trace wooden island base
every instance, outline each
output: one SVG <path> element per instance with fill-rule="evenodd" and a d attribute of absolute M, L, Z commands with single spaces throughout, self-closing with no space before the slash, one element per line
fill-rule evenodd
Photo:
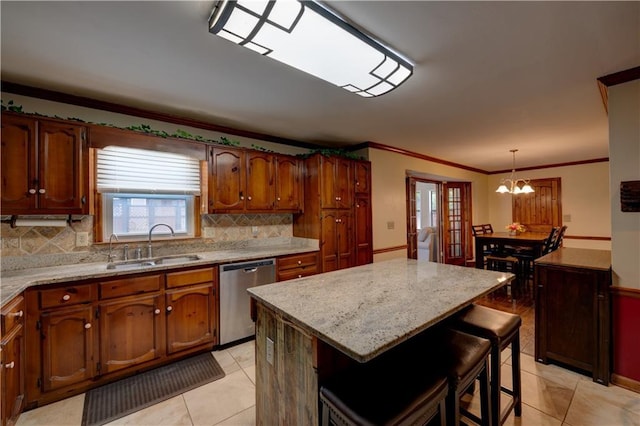
<path fill-rule="evenodd" d="M 301 425 L 319 425 L 319 385 L 330 376 L 356 362 L 329 345 L 305 332 L 272 310 L 258 302 L 256 306 L 257 313 L 255 346 L 256 364 L 256 424 L 267 426 L 280 424 Z M 273 342 L 272 349 L 268 348 L 271 344 L 268 339 Z"/>

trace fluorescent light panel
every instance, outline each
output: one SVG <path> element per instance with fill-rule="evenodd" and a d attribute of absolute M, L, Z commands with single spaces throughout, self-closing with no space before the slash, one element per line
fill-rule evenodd
<path fill-rule="evenodd" d="M 209 22 L 209 31 L 226 39 L 303 71 L 364 97 L 380 96 L 396 88 L 412 75 L 413 66 L 408 60 L 354 27 L 323 6 L 314 1 L 283 0 L 273 1 L 242 0 L 238 1 L 223 0 L 217 2 Z"/>

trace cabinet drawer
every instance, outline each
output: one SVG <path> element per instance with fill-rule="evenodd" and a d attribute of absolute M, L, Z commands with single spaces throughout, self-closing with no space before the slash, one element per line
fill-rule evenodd
<path fill-rule="evenodd" d="M 2 310 L 0 314 L 1 328 L 1 334 L 4 336 L 11 332 L 18 325 L 23 323 L 25 310 L 24 309 L 24 299 L 22 296 L 18 296 L 6 306 Z"/>
<path fill-rule="evenodd" d="M 277 281 L 283 281 L 298 278 L 314 275 L 318 273 L 317 266 L 313 264 L 313 266 L 290 269 L 282 271 L 280 269 L 277 273 Z"/>
<path fill-rule="evenodd" d="M 39 290 L 39 297 L 41 309 L 60 307 L 90 302 L 96 299 L 95 286 L 91 284 L 85 284 L 87 285 L 68 286 L 44 290 Z"/>
<path fill-rule="evenodd" d="M 308 253 L 297 255 L 289 256 L 278 258 L 278 272 L 285 271 L 291 269 L 303 267 L 309 268 L 310 267 L 316 267 L 318 255 L 317 251 L 312 253 Z"/>
<path fill-rule="evenodd" d="M 137 294 L 155 291 L 159 291 L 162 284 L 162 275 L 153 275 L 147 276 L 120 279 L 106 282 L 102 282 L 99 284 L 100 290 L 100 298 L 104 299 Z"/>
<path fill-rule="evenodd" d="M 190 270 L 178 272 L 167 273 L 166 278 L 166 284 L 167 288 L 172 288 L 201 283 L 214 282 L 215 278 L 215 272 L 217 268 L 202 268 L 200 269 Z"/>

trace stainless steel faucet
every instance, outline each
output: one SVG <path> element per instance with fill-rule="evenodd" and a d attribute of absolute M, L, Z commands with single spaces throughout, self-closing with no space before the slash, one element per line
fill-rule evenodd
<path fill-rule="evenodd" d="M 152 232 L 156 227 L 160 226 L 164 226 L 168 228 L 171 232 L 172 237 L 175 236 L 174 230 L 173 229 L 170 225 L 163 223 L 159 223 L 154 225 L 150 228 L 148 236 L 147 255 L 148 259 L 153 257 L 152 250 L 151 237 L 152 239 Z"/>
<path fill-rule="evenodd" d="M 115 236 L 115 240 L 118 241 L 118 238 L 116 234 L 112 233 L 109 238 L 109 248 L 108 259 L 108 263 L 112 263 L 115 257 L 115 256 L 112 252 L 112 240 Z"/>

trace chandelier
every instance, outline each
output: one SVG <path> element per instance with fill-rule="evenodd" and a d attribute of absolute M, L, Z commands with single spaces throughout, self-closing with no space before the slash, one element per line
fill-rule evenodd
<path fill-rule="evenodd" d="M 242 46 L 315 76 L 363 97 L 374 97 L 382 95 L 396 88 L 413 74 L 413 64 L 405 57 L 343 19 L 323 4 L 313 1 L 272 0 L 268 1 L 242 0 L 217 0 L 209 21 L 209 32 Z"/>
<path fill-rule="evenodd" d="M 515 178 L 515 154 L 519 149 L 511 149 L 510 151 L 513 155 L 513 165 L 510 177 L 506 179 L 502 179 L 499 186 L 495 192 L 502 193 L 520 194 L 527 193 L 531 193 L 535 192 L 533 188 L 529 185 L 530 179 L 519 179 Z M 518 186 L 522 182 L 522 187 Z"/>

